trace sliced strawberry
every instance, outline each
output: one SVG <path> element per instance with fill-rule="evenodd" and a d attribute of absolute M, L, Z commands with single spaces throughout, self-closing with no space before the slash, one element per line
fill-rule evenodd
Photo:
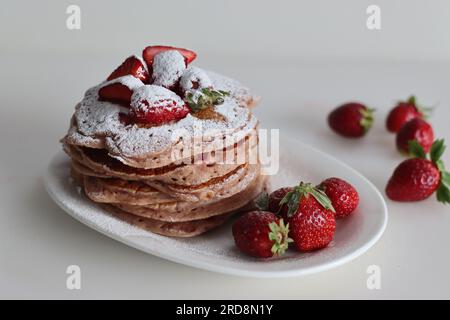
<path fill-rule="evenodd" d="M 128 107 L 130 103 L 133 91 L 125 85 L 120 83 L 113 83 L 102 87 L 99 91 L 99 100 L 103 101 L 107 101 L 120 104 Z"/>
<path fill-rule="evenodd" d="M 185 105 L 178 105 L 174 107 L 176 105 L 174 101 L 170 99 L 160 100 L 157 106 L 146 103 L 145 99 L 142 103 L 149 107 L 146 109 L 133 109 L 131 115 L 134 121 L 138 123 L 149 125 L 160 125 L 168 123 L 173 121 L 177 121 L 185 117 L 189 112 L 189 108 Z"/>
<path fill-rule="evenodd" d="M 199 68 L 194 66 L 190 66 L 185 70 L 180 79 L 179 86 L 180 91 L 184 94 L 187 91 L 213 87 L 213 83 L 205 71 Z"/>
<path fill-rule="evenodd" d="M 135 78 L 139 79 L 144 83 L 148 83 L 149 79 L 149 75 L 142 62 L 142 61 L 135 56 L 130 56 L 117 68 L 113 71 L 107 79 L 109 81 L 123 76 L 130 75 L 134 76 Z"/>
<path fill-rule="evenodd" d="M 162 86 L 171 90 L 176 88 L 179 80 L 186 68 L 184 57 L 177 51 L 171 50 L 173 51 L 165 51 L 157 54 L 154 58 L 152 68 L 152 84 Z"/>
<path fill-rule="evenodd" d="M 153 63 L 153 59 L 155 55 L 161 52 L 171 50 L 176 50 L 181 53 L 181 54 L 185 59 L 186 66 L 192 62 L 195 59 L 197 55 L 196 53 L 192 51 L 187 49 L 179 48 L 168 46 L 147 46 L 143 51 L 143 55 L 142 53 L 143 58 L 146 63 L 148 68 L 150 68 L 151 67 Z"/>
<path fill-rule="evenodd" d="M 171 91 L 160 86 L 152 85 L 145 85 L 135 90 L 131 99 L 131 108 L 130 117 L 134 122 L 147 125 L 160 125 L 174 121 L 177 121 L 185 117 L 190 112 L 189 108 L 181 98 Z"/>

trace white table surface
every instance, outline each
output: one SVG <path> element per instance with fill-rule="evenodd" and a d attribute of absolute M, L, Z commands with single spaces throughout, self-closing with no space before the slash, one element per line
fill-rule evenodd
<path fill-rule="evenodd" d="M 268 280 L 251 279 L 216 274 L 179 265 L 145 254 L 108 238 L 75 221 L 53 203 L 44 190 L 42 176 L 50 159 L 60 148 L 58 141 L 65 133 L 73 107 L 87 88 L 104 78 L 117 63 L 112 57 L 77 55 L 2 56 L 0 135 L 0 215 L 0 298 L 149 298 L 180 299 L 223 298 L 252 299 L 355 298 L 450 298 L 450 206 L 439 205 L 434 198 L 418 203 L 404 204 L 387 201 L 390 214 L 387 230 L 380 241 L 366 254 L 339 268 L 306 277 Z M 277 61 L 211 56 L 199 60 L 198 65 L 215 69 L 240 79 L 264 98 L 256 111 L 263 128 L 280 128 L 282 132 L 319 148 L 339 158 L 364 174 L 382 191 L 393 169 L 403 159 L 395 150 L 394 137 L 383 128 L 387 111 L 396 101 L 414 93 L 424 104 L 440 103 L 431 120 L 438 137 L 444 137 L 450 145 L 450 64 L 434 62 L 331 62 L 292 60 Z M 325 121 L 328 111 L 338 104 L 353 99 L 360 100 L 377 109 L 375 126 L 365 139 L 346 140 L 331 133 Z M 82 272 L 82 290 L 66 290 L 66 267 L 72 264 L 80 265 Z M 381 269 L 381 290 L 367 290 L 368 265 L 378 265 Z M 450 168 L 450 147 L 444 159 Z"/>

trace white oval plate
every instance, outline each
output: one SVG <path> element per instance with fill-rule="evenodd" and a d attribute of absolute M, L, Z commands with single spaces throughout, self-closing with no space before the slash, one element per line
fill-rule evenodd
<path fill-rule="evenodd" d="M 271 178 L 272 189 L 296 184 L 301 180 L 316 184 L 328 177 L 336 176 L 344 179 L 353 184 L 360 194 L 360 204 L 356 212 L 349 218 L 339 221 L 333 242 L 325 249 L 310 253 L 301 253 L 291 250 L 282 257 L 262 260 L 246 256 L 235 247 L 231 232 L 231 222 L 203 235 L 190 239 L 171 238 L 151 233 L 130 225 L 111 216 L 86 198 L 72 182 L 69 175 L 69 159 L 62 151 L 55 156 L 49 166 L 45 179 L 46 189 L 54 201 L 71 216 L 88 226 L 114 239 L 140 250 L 162 258 L 189 266 L 217 272 L 235 275 L 257 277 L 286 277 L 310 274 L 336 267 L 352 260 L 365 252 L 374 245 L 384 232 L 387 222 L 388 215 L 385 201 L 374 185 L 358 172 L 329 155 L 296 141 L 283 140 L 280 147 L 280 172 Z"/>

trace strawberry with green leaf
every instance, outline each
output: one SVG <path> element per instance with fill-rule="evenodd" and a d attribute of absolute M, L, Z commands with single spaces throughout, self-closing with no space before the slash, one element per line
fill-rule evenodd
<path fill-rule="evenodd" d="M 432 127 L 429 123 L 424 120 L 420 118 L 414 118 L 402 126 L 398 133 L 397 132 L 396 141 L 397 149 L 404 154 L 409 154 L 409 142 L 415 140 L 421 145 L 425 152 L 429 152 L 434 140 L 434 132 Z"/>
<path fill-rule="evenodd" d="M 428 160 L 427 154 L 421 145 L 415 140 L 409 142 L 409 149 L 414 158 L 403 161 L 395 170 L 386 187 L 386 194 L 391 200 L 404 202 L 424 200 L 436 192 L 437 200 L 445 204 L 450 203 L 450 173 L 446 170 L 443 162 L 441 158 L 446 148 L 443 139 L 435 141 L 431 147 Z"/>
<path fill-rule="evenodd" d="M 373 114 L 374 110 L 360 103 L 354 102 L 347 103 L 333 110 L 328 117 L 328 123 L 333 131 L 345 137 L 356 138 L 362 137 L 369 131 L 373 124 L 374 119 Z"/>
<path fill-rule="evenodd" d="M 285 225 L 283 219 L 281 219 L 273 213 L 265 211 L 252 211 L 244 214 L 239 219 L 235 221 L 232 227 L 232 233 L 237 247 L 243 252 L 251 256 L 262 258 L 268 258 L 284 254 L 292 240 L 288 237 L 289 231 L 289 224 Z"/>
<path fill-rule="evenodd" d="M 422 119 L 427 118 L 428 114 L 431 112 L 432 108 L 419 106 L 415 96 L 410 96 L 407 101 L 400 101 L 390 112 L 386 120 L 386 126 L 389 131 L 395 133 L 399 132 L 403 125 L 413 119 L 417 118 Z"/>
<path fill-rule="evenodd" d="M 296 186 L 290 191 L 288 191 L 279 203 L 278 207 L 285 219 L 290 224 L 290 236 L 294 241 L 295 247 L 300 251 L 311 251 L 324 248 L 332 241 L 336 227 L 335 212 L 331 201 L 323 191 L 308 183 L 301 182 L 298 186 Z"/>
<path fill-rule="evenodd" d="M 354 213 L 359 203 L 359 195 L 356 189 L 351 184 L 344 180 L 336 177 L 334 177 L 323 180 L 317 187 L 325 193 L 329 197 L 336 212 L 335 214 L 336 218 L 343 218 L 348 216 Z"/>

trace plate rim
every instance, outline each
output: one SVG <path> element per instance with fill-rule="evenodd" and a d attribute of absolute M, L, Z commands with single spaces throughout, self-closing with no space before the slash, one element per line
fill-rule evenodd
<path fill-rule="evenodd" d="M 370 239 L 363 245 L 357 249 L 336 259 L 320 265 L 297 269 L 276 271 L 252 270 L 232 268 L 228 266 L 224 266 L 206 261 L 201 261 L 182 259 L 172 255 L 166 254 L 162 251 L 153 250 L 132 241 L 130 237 L 123 237 L 103 230 L 90 221 L 81 217 L 75 213 L 73 209 L 65 205 L 57 196 L 53 191 L 51 185 L 51 174 L 52 165 L 58 157 L 64 156 L 64 152 L 61 150 L 51 157 L 44 178 L 44 188 L 54 202 L 64 211 L 70 216 L 88 227 L 106 236 L 138 250 L 175 263 L 203 270 L 236 276 L 259 278 L 275 278 L 298 277 L 318 273 L 338 267 L 347 263 L 359 257 L 370 249 L 379 241 L 386 229 L 388 221 L 388 210 L 386 202 L 380 191 L 369 179 L 352 167 L 341 160 L 319 149 L 293 138 L 287 137 L 281 137 L 281 141 L 285 140 L 292 141 L 304 148 L 310 149 L 324 157 L 334 161 L 361 179 L 368 184 L 382 205 L 383 210 L 382 214 L 382 224 Z"/>

